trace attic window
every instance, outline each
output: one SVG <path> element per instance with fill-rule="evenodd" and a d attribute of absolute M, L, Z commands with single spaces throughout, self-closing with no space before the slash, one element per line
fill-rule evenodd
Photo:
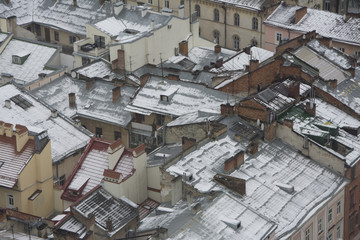
<path fill-rule="evenodd" d="M 139 33 L 139 31 L 132 29 L 125 29 L 124 32 L 130 34 L 135 34 Z"/>
<path fill-rule="evenodd" d="M 21 53 L 14 55 L 12 55 L 12 63 L 15 64 L 22 65 L 26 60 L 29 57 L 30 53 L 28 52 L 21 52 Z"/>
<path fill-rule="evenodd" d="M 47 132 L 43 132 L 43 133 L 39 135 L 39 140 L 41 140 L 48 136 Z"/>
<path fill-rule="evenodd" d="M 9 99 L 12 101 L 17 105 L 23 108 L 24 109 L 26 109 L 34 105 L 31 104 L 31 103 L 19 94 Z"/>
<path fill-rule="evenodd" d="M 166 102 L 168 102 L 168 96 L 162 95 L 161 96 L 161 101 Z"/>

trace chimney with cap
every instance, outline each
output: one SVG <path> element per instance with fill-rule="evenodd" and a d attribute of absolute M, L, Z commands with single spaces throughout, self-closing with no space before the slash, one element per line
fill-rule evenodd
<path fill-rule="evenodd" d="M 6 136 L 9 137 L 13 137 L 13 125 L 9 123 L 5 123 L 4 126 L 4 131 Z"/>
<path fill-rule="evenodd" d="M 75 108 L 76 104 L 76 98 L 75 93 L 70 93 L 68 94 L 69 102 L 69 107 L 71 108 Z"/>
<path fill-rule="evenodd" d="M 114 103 L 118 102 L 117 101 L 121 96 L 121 87 L 116 87 L 112 89 L 112 102 Z"/>

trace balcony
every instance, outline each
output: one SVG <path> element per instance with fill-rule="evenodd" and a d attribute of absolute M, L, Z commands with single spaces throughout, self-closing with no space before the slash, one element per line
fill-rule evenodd
<path fill-rule="evenodd" d="M 109 52 L 109 50 L 107 46 L 103 47 L 98 47 L 96 43 L 94 43 L 92 39 L 88 38 L 81 40 L 74 43 L 74 52 L 78 53 L 79 54 L 86 55 L 94 57 L 98 57 L 103 55 Z"/>

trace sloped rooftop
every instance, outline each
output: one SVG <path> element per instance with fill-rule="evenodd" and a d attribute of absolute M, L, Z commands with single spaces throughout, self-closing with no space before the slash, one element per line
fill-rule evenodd
<path fill-rule="evenodd" d="M 57 48 L 42 44 L 39 42 L 32 42 L 21 40 L 16 39 L 12 39 L 7 45 L 4 50 L 0 55 L 0 73 L 7 73 L 12 75 L 16 80 L 20 80 L 20 83 L 28 83 L 35 80 L 39 78 L 39 74 L 42 73 L 49 74 L 55 71 L 46 68 L 47 63 L 54 57 L 56 52 L 59 51 Z M 28 56 L 23 64 L 19 64 L 13 63 L 12 56 L 20 54 L 22 52 L 26 52 Z"/>
<path fill-rule="evenodd" d="M 11 101 L 11 109 L 4 107 L 0 107 L 0 112 L 1 120 L 8 123 L 19 124 L 29 127 L 27 129 L 34 128 L 42 130 L 47 130 L 49 138 L 51 141 L 51 151 L 52 161 L 56 162 L 84 147 L 85 147 L 90 140 L 90 132 L 76 128 L 70 119 L 59 116 L 55 118 L 51 117 L 51 110 L 37 100 L 26 93 L 19 90 L 14 86 L 10 84 L 0 87 L 0 102 L 4 103 L 7 100 L 15 96 L 19 95 L 32 105 L 25 109 Z"/>
<path fill-rule="evenodd" d="M 264 3 L 266 3 L 267 0 L 212 0 L 210 1 L 224 4 L 227 4 L 242 8 L 254 10 L 260 10 Z"/>
<path fill-rule="evenodd" d="M 204 109 L 202 110 L 198 110 L 198 111 L 186 114 L 183 115 L 174 120 L 167 124 L 168 128 L 169 127 L 184 125 L 191 124 L 204 123 L 208 121 L 212 122 L 217 120 L 221 118 L 221 115 L 216 111 Z"/>
<path fill-rule="evenodd" d="M 72 70 L 75 72 L 85 77 L 90 78 L 100 78 L 104 80 L 108 80 L 110 81 L 114 78 L 122 78 L 123 76 L 112 71 L 112 68 L 110 63 L 105 61 L 106 60 L 99 59 L 101 60 L 94 61 L 82 67 Z"/>
<path fill-rule="evenodd" d="M 95 82 L 91 89 L 86 90 L 86 83 L 84 80 L 74 79 L 65 75 L 39 88 L 38 88 L 31 92 L 37 97 L 68 117 L 73 118 L 71 117 L 79 116 L 105 122 L 124 127 L 128 125 L 131 120 L 131 115 L 129 111 L 124 110 L 129 101 L 131 96 L 135 93 L 136 88 L 134 87 L 123 85 L 121 88 L 121 96 L 114 104 L 112 101 L 112 89 L 116 87 L 112 83 L 99 80 Z M 68 93 L 75 93 L 76 99 L 76 108 L 70 108 L 68 98 Z"/>
<path fill-rule="evenodd" d="M 337 41 L 345 42 L 356 45 L 360 45 L 360 31 L 358 27 L 360 23 L 360 19 L 354 18 L 350 18 L 346 23 L 344 20 L 344 16 L 334 13 L 315 9 L 307 8 L 307 12 L 305 16 L 296 24 L 294 23 L 295 15 L 296 10 L 300 9 L 302 7 L 298 6 L 280 4 L 272 14 L 266 19 L 264 23 L 275 26 L 304 33 L 316 30 L 317 33 L 325 37 L 332 38 Z"/>
<path fill-rule="evenodd" d="M 1 154 L 0 161 L 0 186 L 8 188 L 13 188 L 17 181 L 19 176 L 26 165 L 32 156 L 35 150 L 35 144 L 33 140 L 29 139 L 25 146 L 23 148 L 21 152 L 17 152 L 16 147 L 16 140 L 15 136 L 11 137 L 4 136 L 0 136 L 0 150 Z"/>
<path fill-rule="evenodd" d="M 279 140 L 275 140 L 267 145 L 256 154 L 246 160 L 239 170 L 234 171 L 231 176 L 246 180 L 246 195 L 241 198 L 242 203 L 252 208 L 277 223 L 278 227 L 275 231 L 275 238 L 285 238 L 306 221 L 309 212 L 321 208 L 332 196 L 343 188 L 347 184 L 347 180 L 339 175 L 307 158 L 300 154 L 294 149 Z M 282 184 L 294 187 L 294 191 L 289 193 L 279 188 Z"/>
<path fill-rule="evenodd" d="M 167 115 L 179 116 L 188 113 L 200 110 L 204 108 L 213 109 L 220 113 L 220 105 L 229 101 L 233 102 L 232 96 L 228 96 L 228 94 L 211 89 L 201 85 L 187 82 L 170 80 L 163 80 L 159 77 L 151 76 L 143 88 L 138 92 L 133 101 L 129 103 L 125 110 L 132 112 L 140 113 L 145 115 L 149 115 L 152 113 Z M 163 95 L 170 89 L 177 89 L 171 96 L 168 96 L 168 101 L 164 101 L 159 98 Z"/>
<path fill-rule="evenodd" d="M 86 24 L 93 20 L 104 17 L 112 13 L 112 9 L 110 1 L 105 1 L 105 4 L 101 6 L 98 1 L 90 0 L 77 0 L 77 7 L 74 7 L 73 0 L 49 1 L 44 1 L 12 0 L 9 4 L 5 4 L 3 0 L 0 4 L 0 17 L 6 18 L 12 16 L 16 16 L 18 25 L 24 25 L 32 22 L 39 23 L 64 30 L 71 33 L 84 36 L 86 35 Z"/>
<path fill-rule="evenodd" d="M 295 99 L 288 97 L 285 96 L 279 92 L 273 90 L 269 88 L 267 88 L 256 95 L 254 96 L 254 100 L 265 106 L 270 109 L 276 113 L 278 113 L 282 111 L 288 107 L 294 102 L 295 102 Z"/>

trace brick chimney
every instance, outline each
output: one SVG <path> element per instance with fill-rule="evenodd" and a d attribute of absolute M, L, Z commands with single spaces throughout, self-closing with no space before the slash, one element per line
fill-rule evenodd
<path fill-rule="evenodd" d="M 103 5 L 105 0 L 99 0 L 99 4 L 100 6 Z"/>
<path fill-rule="evenodd" d="M 223 58 L 221 57 L 217 59 L 216 62 L 215 67 L 218 68 L 222 67 L 223 65 Z"/>
<path fill-rule="evenodd" d="M 291 129 L 293 129 L 293 120 L 289 119 L 284 119 L 283 124 L 284 125 L 290 128 Z"/>
<path fill-rule="evenodd" d="M 248 146 L 247 149 L 247 153 L 252 154 L 254 154 L 258 152 L 258 143 L 256 141 L 252 141 Z"/>
<path fill-rule="evenodd" d="M 318 39 L 320 43 L 328 48 L 332 48 L 332 38 L 322 37 L 320 38 L 318 38 Z"/>
<path fill-rule="evenodd" d="M 180 42 L 179 45 L 179 53 L 183 55 L 184 56 L 188 56 L 188 41 L 184 40 Z"/>
<path fill-rule="evenodd" d="M 228 104 L 222 104 L 220 105 L 221 109 L 221 115 L 230 116 L 232 116 L 234 113 L 234 106 L 231 106 L 230 103 L 226 103 Z"/>
<path fill-rule="evenodd" d="M 114 103 L 118 102 L 117 101 L 121 96 L 121 87 L 116 87 L 112 89 L 112 102 Z"/>
<path fill-rule="evenodd" d="M 73 0 L 73 6 L 76 7 L 77 7 L 77 0 Z"/>
<path fill-rule="evenodd" d="M 91 80 L 87 80 L 86 83 L 86 90 L 90 90 L 94 84 L 95 82 L 95 80 L 93 79 L 89 79 Z"/>
<path fill-rule="evenodd" d="M 76 98 L 75 93 L 69 93 L 68 95 L 69 103 L 69 107 L 71 108 L 75 108 L 76 106 Z"/>
<path fill-rule="evenodd" d="M 331 80 L 329 80 L 328 83 L 329 84 L 331 88 L 336 89 L 337 87 L 337 80 L 335 79 Z"/>
<path fill-rule="evenodd" d="M 300 100 L 300 82 L 291 82 L 289 88 L 288 97 L 290 97 L 294 98 L 297 102 Z"/>
<path fill-rule="evenodd" d="M 214 50 L 215 53 L 221 53 L 221 46 L 219 45 L 215 45 Z"/>
<path fill-rule="evenodd" d="M 15 135 L 16 137 L 16 146 L 17 152 L 21 152 L 21 151 L 26 144 L 29 138 L 28 134 L 28 130 L 25 126 L 17 124 L 15 127 L 16 131 Z"/>
<path fill-rule="evenodd" d="M 144 153 L 145 153 L 145 151 L 146 147 L 144 143 L 142 143 L 142 144 L 136 147 L 133 151 L 133 156 L 137 158 L 138 157 Z"/>
<path fill-rule="evenodd" d="M 306 112 L 308 112 L 310 115 L 315 116 L 316 114 L 316 103 L 312 102 L 306 102 L 306 110 L 305 108 Z"/>
<path fill-rule="evenodd" d="M 123 144 L 121 139 L 118 139 L 118 140 L 114 142 L 109 146 L 107 151 L 108 153 L 108 168 L 111 170 L 113 170 L 123 153 L 125 148 L 125 147 Z"/>
<path fill-rule="evenodd" d="M 259 60 L 257 60 L 251 59 L 250 62 L 249 68 L 249 72 L 252 72 L 258 68 L 259 64 Z"/>
<path fill-rule="evenodd" d="M 112 70 L 120 70 L 124 75 L 125 73 L 125 51 L 120 49 L 118 49 L 117 52 L 117 59 L 112 61 Z"/>
<path fill-rule="evenodd" d="M 180 79 L 181 78 L 177 75 L 173 74 L 168 74 L 168 79 L 170 80 L 179 81 Z"/>
<path fill-rule="evenodd" d="M 4 126 L 4 131 L 6 136 L 8 137 L 12 137 L 13 135 L 13 125 L 9 123 L 5 123 Z"/>
<path fill-rule="evenodd" d="M 297 10 L 296 9 L 295 18 L 295 24 L 297 24 L 307 13 L 307 7 L 303 7 L 301 8 Z"/>
<path fill-rule="evenodd" d="M 196 143 L 196 139 L 184 137 L 182 137 L 182 149 L 183 151 L 189 148 L 195 144 Z"/>
<path fill-rule="evenodd" d="M 150 77 L 150 74 L 148 73 L 146 74 L 145 74 L 141 76 L 140 77 L 140 86 L 143 87 L 146 83 Z"/>

